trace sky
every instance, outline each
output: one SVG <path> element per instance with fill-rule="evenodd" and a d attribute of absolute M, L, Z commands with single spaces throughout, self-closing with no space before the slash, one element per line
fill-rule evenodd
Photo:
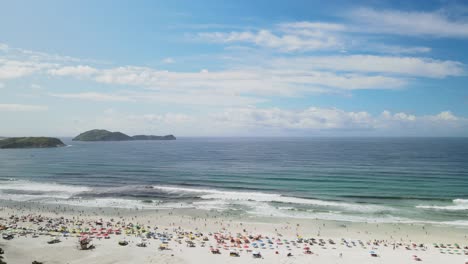
<path fill-rule="evenodd" d="M 93 1 L 89 0 L 77 1 L 6 1 L 0 0 L 0 136 L 74 136 L 86 130 L 97 128 L 133 134 L 227 137 L 234 136 L 441 136 L 456 137 L 468 135 L 468 3 L 461 1 L 312 1 L 237 0 L 233 1 Z"/>

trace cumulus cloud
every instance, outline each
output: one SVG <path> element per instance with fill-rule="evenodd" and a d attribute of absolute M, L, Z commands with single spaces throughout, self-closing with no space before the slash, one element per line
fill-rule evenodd
<path fill-rule="evenodd" d="M 437 121 L 457 121 L 461 118 L 454 116 L 451 111 L 444 111 L 434 116 L 430 117 L 432 120 Z"/>
<path fill-rule="evenodd" d="M 130 134 L 139 133 L 161 134 L 170 133 L 187 136 L 217 136 L 221 135 L 264 136 L 283 136 L 288 135 L 307 136 L 318 135 L 337 136 L 350 135 L 409 136 L 417 135 L 434 136 L 457 135 L 462 134 L 468 127 L 468 119 L 456 116 L 448 111 L 432 115 L 416 115 L 411 113 L 383 111 L 379 114 L 372 114 L 366 111 L 348 111 L 337 108 L 315 107 L 293 110 L 274 107 L 268 108 L 252 107 L 232 107 L 207 115 L 196 113 L 178 113 L 174 112 L 138 114 L 121 112 L 115 109 L 107 110 L 102 114 L 94 116 L 90 119 L 84 119 L 79 122 L 79 129 L 84 130 L 96 127 L 105 127 L 112 130 L 125 131 Z M 445 117 L 450 116 L 448 121 Z"/>
<path fill-rule="evenodd" d="M 287 129 L 345 129 L 372 127 L 374 121 L 367 112 L 348 112 L 334 108 L 322 108 L 312 107 L 298 111 L 286 110 L 275 108 L 261 109 L 250 107 L 251 108 L 229 109 L 218 115 L 216 120 L 224 122 L 229 125 L 243 127 L 241 126 L 254 127 L 269 127 Z"/>
<path fill-rule="evenodd" d="M 29 112 L 44 111 L 48 110 L 48 107 L 47 106 L 39 105 L 34 105 L 16 104 L 0 104 L 0 111 L 5 112 Z"/>
<path fill-rule="evenodd" d="M 365 111 L 346 111 L 335 108 L 326 108 L 312 107 L 301 110 L 289 110 L 277 108 L 263 108 L 249 107 L 247 108 L 232 108 L 215 115 L 216 120 L 223 123 L 227 126 L 241 128 L 265 128 L 294 130 L 303 131 L 326 130 L 373 130 L 388 131 L 394 129 L 403 129 L 422 130 L 429 127 L 438 128 L 443 128 L 447 126 L 459 127 L 468 125 L 468 119 L 457 117 L 449 111 L 445 111 L 435 115 L 419 116 L 403 112 L 393 113 L 389 111 L 384 111 L 379 115 L 373 115 Z"/>

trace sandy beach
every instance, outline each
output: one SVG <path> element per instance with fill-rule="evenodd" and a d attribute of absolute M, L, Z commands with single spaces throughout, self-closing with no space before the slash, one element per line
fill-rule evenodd
<path fill-rule="evenodd" d="M 0 212 L 0 224 L 3 228 L 2 235 L 11 234 L 13 239 L 1 239 L 0 246 L 4 251 L 4 262 L 9 263 L 31 263 L 35 261 L 46 263 L 209 263 L 382 263 L 463 263 L 468 256 L 468 229 L 464 227 L 406 224 L 357 223 L 316 220 L 247 217 L 241 219 L 232 214 L 224 212 L 185 209 L 169 210 L 147 210 L 85 207 L 15 202 L 3 202 Z M 89 250 L 80 250 L 80 237 L 87 237 L 95 247 Z M 47 244 L 55 238 L 61 241 L 54 244 Z M 254 258 L 253 253 L 260 253 L 260 258 Z M 147 247 L 138 247 L 138 243 L 143 243 Z M 118 245 L 125 240 L 129 245 Z M 240 255 L 236 257 L 230 256 L 234 252 Z M 218 250 L 220 254 L 212 254 Z"/>

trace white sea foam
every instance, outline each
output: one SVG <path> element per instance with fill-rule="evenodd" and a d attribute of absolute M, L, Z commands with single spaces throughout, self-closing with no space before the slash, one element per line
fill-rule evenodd
<path fill-rule="evenodd" d="M 224 211 L 229 209 L 231 204 L 225 201 L 220 200 L 216 200 L 212 201 L 207 200 L 205 201 L 201 201 L 193 202 L 193 205 L 196 209 L 207 210 Z"/>
<path fill-rule="evenodd" d="M 334 221 L 357 222 L 380 223 L 395 223 L 405 221 L 410 221 L 410 219 L 406 219 L 392 216 L 383 216 L 379 217 L 375 216 L 374 217 L 353 215 L 345 214 L 338 212 L 315 212 L 310 210 L 306 211 L 298 211 L 287 209 L 277 208 L 267 204 L 259 204 L 251 209 L 253 210 L 246 211 L 253 216 L 274 217 L 286 218 L 309 219 L 332 220 Z"/>
<path fill-rule="evenodd" d="M 58 199 L 67 199 L 76 195 L 83 192 L 90 191 L 91 189 L 87 187 L 81 186 L 64 185 L 60 184 L 48 183 L 39 183 L 27 181 L 19 180 L 4 182 L 0 185 L 0 199 L 4 200 L 19 201 L 42 201 Z"/>
<path fill-rule="evenodd" d="M 468 210 L 468 200 L 466 199 L 456 199 L 454 200 L 453 200 L 451 205 L 420 205 L 416 206 L 416 208 L 425 209 L 442 210 L 451 211 L 461 211 Z"/>
<path fill-rule="evenodd" d="M 73 206 L 77 206 L 99 208 L 113 208 L 136 209 L 166 209 L 189 208 L 193 208 L 189 204 L 183 203 L 162 203 L 158 201 L 153 201 L 150 203 L 144 202 L 140 200 L 128 199 L 104 198 L 98 198 L 96 199 L 73 199 L 63 200 L 45 201 L 45 203 L 52 204 L 64 204 Z"/>
<path fill-rule="evenodd" d="M 50 183 L 41 183 L 26 181 L 8 181 L 8 183 L 2 183 L 0 186 L 0 190 L 15 190 L 20 191 L 43 192 L 49 192 L 68 193 L 73 194 L 87 191 L 91 190 L 89 187 L 81 186 L 64 185 L 60 184 Z"/>
<path fill-rule="evenodd" d="M 0 200 L 6 200 L 23 202 L 28 201 L 38 201 L 42 202 L 47 200 L 50 199 L 65 199 L 69 198 L 67 196 L 63 196 L 55 195 L 56 196 L 50 195 L 39 195 L 19 194 L 5 194 L 0 192 Z"/>
<path fill-rule="evenodd" d="M 380 216 L 369 216 L 351 215 L 339 212 L 325 212 L 303 211 L 285 210 L 271 206 L 267 204 L 259 204 L 246 212 L 255 217 L 273 217 L 284 218 L 307 219 L 313 219 L 348 222 L 365 223 L 372 223 L 405 224 L 427 224 L 443 226 L 448 225 L 453 226 L 464 227 L 468 227 L 468 221 L 463 220 L 449 221 L 435 221 L 404 218 L 390 215 Z"/>
<path fill-rule="evenodd" d="M 211 200 L 220 200 L 233 202 L 240 201 L 272 202 L 280 203 L 293 204 L 327 207 L 336 207 L 349 210 L 361 212 L 369 212 L 390 211 L 395 209 L 383 206 L 364 204 L 358 204 L 341 202 L 327 201 L 315 199 L 309 199 L 285 196 L 278 194 L 274 194 L 258 192 L 244 192 L 226 191 L 207 189 L 186 188 L 163 186 L 155 186 L 152 188 L 171 193 L 178 193 L 183 192 L 200 194 L 200 199 Z"/>

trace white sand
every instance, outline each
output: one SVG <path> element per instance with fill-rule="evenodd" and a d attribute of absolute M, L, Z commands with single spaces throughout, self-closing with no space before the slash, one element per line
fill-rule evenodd
<path fill-rule="evenodd" d="M 228 250 L 221 249 L 221 255 L 213 255 L 209 250 L 209 245 L 216 246 L 216 242 L 211 235 L 205 247 L 201 247 L 201 237 L 194 240 L 196 247 L 189 248 L 182 239 L 182 245 L 174 241 L 169 242 L 170 250 L 161 251 L 157 249 L 162 241 L 150 238 L 146 248 L 137 247 L 136 243 L 141 240 L 134 235 L 111 235 L 110 239 L 94 239 L 95 250 L 83 251 L 78 249 L 78 237 L 61 237 L 62 243 L 50 245 L 46 243 L 52 237 L 43 235 L 32 239 L 32 235 L 18 236 L 11 240 L 0 240 L 0 247 L 5 250 L 5 259 L 8 264 L 30 263 L 34 260 L 50 263 L 203 263 L 348 263 L 374 263 L 391 264 L 417 263 L 413 258 L 414 254 L 422 259 L 422 263 L 445 264 L 454 264 L 463 263 L 468 256 L 456 254 L 442 254 L 431 243 L 459 244 L 463 247 L 468 245 L 467 235 L 468 229 L 445 226 L 394 224 L 374 224 L 292 219 L 264 218 L 251 218 L 239 219 L 222 213 L 188 210 L 139 210 L 84 208 L 65 206 L 48 206 L 26 203 L 5 204 L 0 211 L 0 224 L 11 224 L 10 215 L 22 216 L 30 214 L 57 218 L 62 217 L 69 219 L 78 218 L 88 221 L 94 221 L 101 218 L 105 222 L 113 218 L 115 223 L 119 220 L 152 227 L 157 226 L 160 233 L 166 229 L 169 234 L 179 227 L 186 231 L 201 232 L 205 234 L 218 231 L 247 234 L 258 234 L 278 238 L 278 233 L 282 235 L 281 239 L 296 240 L 298 234 L 305 238 L 313 237 L 317 239 L 322 238 L 326 241 L 331 237 L 337 245 L 326 244 L 324 248 L 314 245 L 297 244 L 297 247 L 290 244 L 291 250 L 286 249 L 286 245 L 275 245 L 273 249 L 253 249 L 262 252 L 263 259 L 255 259 L 243 249 L 239 257 L 230 257 Z M 342 238 L 352 241 L 385 240 L 387 245 L 381 241 L 380 246 L 369 245 L 348 247 L 340 243 Z M 409 251 L 403 246 L 393 249 L 394 241 L 405 244 L 418 243 L 425 243 L 427 250 L 412 247 Z M 37 229 L 39 225 L 29 222 L 17 221 L 19 227 Z M 130 243 L 126 246 L 119 246 L 118 241 L 125 237 Z M 314 254 L 306 255 L 302 249 L 308 245 Z M 369 253 L 373 249 L 380 257 L 371 257 Z M 293 257 L 286 257 L 287 252 L 293 253 Z"/>

